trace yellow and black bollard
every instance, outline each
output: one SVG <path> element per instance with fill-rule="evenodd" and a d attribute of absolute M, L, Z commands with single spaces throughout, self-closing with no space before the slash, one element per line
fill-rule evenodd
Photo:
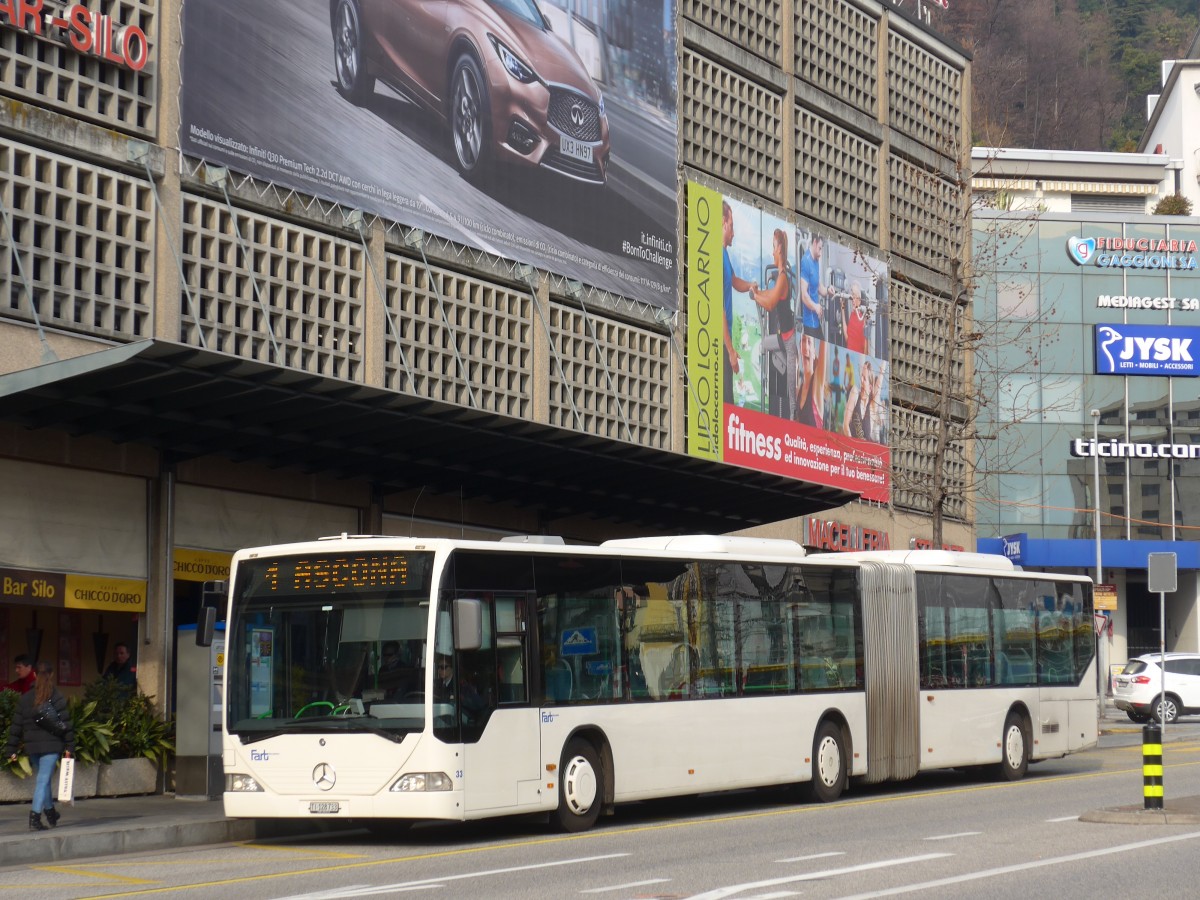
<path fill-rule="evenodd" d="M 1143 727 L 1143 743 L 1142 747 L 1143 761 L 1143 780 L 1144 810 L 1162 810 L 1164 802 L 1162 743 L 1162 727 L 1157 724 L 1148 724 Z"/>

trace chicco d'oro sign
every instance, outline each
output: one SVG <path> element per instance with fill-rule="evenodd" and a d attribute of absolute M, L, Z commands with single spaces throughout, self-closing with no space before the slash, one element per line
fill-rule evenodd
<path fill-rule="evenodd" d="M 64 4 L 56 12 L 48 9 L 45 0 L 0 0 L 0 23 L 41 37 L 66 43 L 79 53 L 94 56 L 104 61 L 136 71 L 142 70 L 148 61 L 149 45 L 145 32 L 140 27 L 113 22 L 110 16 L 89 9 L 81 4 Z"/>

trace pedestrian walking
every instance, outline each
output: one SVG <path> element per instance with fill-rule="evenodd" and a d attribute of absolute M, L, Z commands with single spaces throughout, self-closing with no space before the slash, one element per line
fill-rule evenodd
<path fill-rule="evenodd" d="M 74 733 L 67 707 L 67 700 L 56 688 L 53 665 L 41 660 L 36 666 L 37 678 L 34 689 L 22 695 L 14 711 L 4 755 L 14 761 L 17 757 L 17 750 L 22 744 L 34 768 L 35 780 L 29 824 L 30 831 L 41 831 L 47 828 L 41 818 L 43 811 L 50 828 L 57 827 L 60 815 L 53 806 L 52 777 L 61 756 L 72 757 L 74 750 Z"/>

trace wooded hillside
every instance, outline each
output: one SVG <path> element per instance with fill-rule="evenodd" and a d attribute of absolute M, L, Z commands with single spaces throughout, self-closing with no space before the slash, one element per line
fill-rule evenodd
<path fill-rule="evenodd" d="M 1134 150 L 1146 124 L 1146 95 L 1160 90 L 1162 60 L 1184 57 L 1200 24 L 1199 0 L 953 0 L 941 16 L 940 28 L 973 53 L 973 145 L 1083 150 Z"/>

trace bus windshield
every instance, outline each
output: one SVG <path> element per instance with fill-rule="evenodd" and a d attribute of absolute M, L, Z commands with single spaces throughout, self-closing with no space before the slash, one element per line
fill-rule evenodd
<path fill-rule="evenodd" d="M 428 629 L 433 553 L 423 552 L 343 552 L 267 557 L 242 561 L 233 590 L 233 617 L 226 625 L 226 711 L 228 731 L 250 741 L 290 732 L 341 731 L 373 732 L 397 740 L 424 727 L 423 660 Z"/>

